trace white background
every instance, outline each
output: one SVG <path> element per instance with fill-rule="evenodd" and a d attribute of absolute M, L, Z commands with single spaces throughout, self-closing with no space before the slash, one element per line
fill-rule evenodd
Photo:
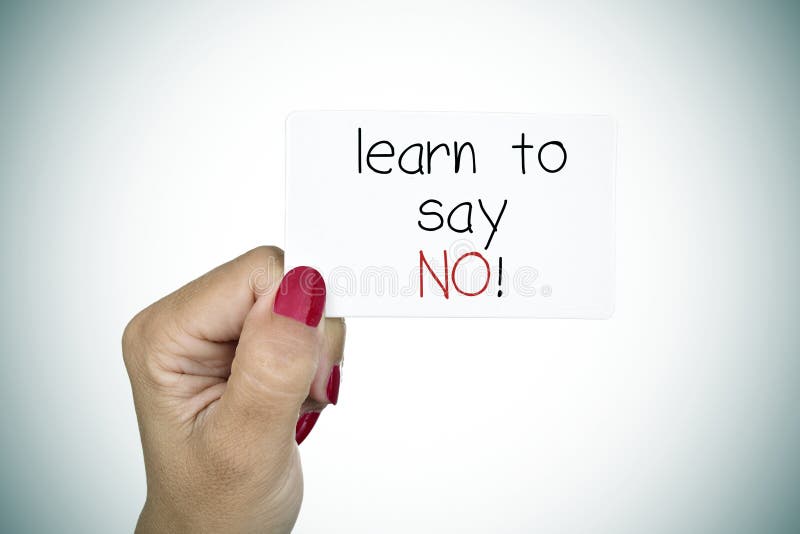
<path fill-rule="evenodd" d="M 83 3 L 7 9 L 0 18 L 2 178 L 3 293 L 1 523 L 7 531 L 120 532 L 132 529 L 144 498 L 145 482 L 135 415 L 118 343 L 125 323 L 137 310 L 208 269 L 258 244 L 283 243 L 284 118 L 292 109 L 379 109 L 599 113 L 615 116 L 620 126 L 617 189 L 617 307 L 612 321 L 418 319 L 350 320 L 339 406 L 327 409 L 302 449 L 307 490 L 297 532 L 780 532 L 800 525 L 798 386 L 798 76 L 797 9 L 775 4 L 605 2 L 304 3 L 144 2 L 117 8 Z"/>

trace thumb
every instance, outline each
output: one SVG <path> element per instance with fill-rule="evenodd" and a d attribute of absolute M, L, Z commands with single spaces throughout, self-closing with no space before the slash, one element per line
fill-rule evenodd
<path fill-rule="evenodd" d="M 248 432 L 256 433 L 255 439 L 266 438 L 283 443 L 294 441 L 296 424 L 301 406 L 307 396 L 316 371 L 324 340 L 324 322 L 322 318 L 326 295 L 325 283 L 319 272 L 309 267 L 297 267 L 285 274 L 276 290 L 259 296 L 245 318 L 226 390 L 221 399 L 220 415 L 234 425 L 237 433 Z"/>

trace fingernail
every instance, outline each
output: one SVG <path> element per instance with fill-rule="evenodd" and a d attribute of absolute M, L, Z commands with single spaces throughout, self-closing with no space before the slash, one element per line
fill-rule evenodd
<path fill-rule="evenodd" d="M 278 314 L 292 318 L 315 328 L 320 322 L 325 304 L 326 290 L 324 279 L 318 271 L 310 267 L 300 266 L 291 270 L 284 275 L 274 301 L 273 311 Z"/>
<path fill-rule="evenodd" d="M 319 417 L 321 412 L 309 412 L 300 416 L 296 425 L 296 434 L 295 438 L 298 445 L 304 441 L 315 425 Z"/>
<path fill-rule="evenodd" d="M 328 399 L 331 404 L 336 405 L 338 399 L 341 373 L 339 365 L 335 365 L 332 369 L 327 385 L 326 391 Z"/>

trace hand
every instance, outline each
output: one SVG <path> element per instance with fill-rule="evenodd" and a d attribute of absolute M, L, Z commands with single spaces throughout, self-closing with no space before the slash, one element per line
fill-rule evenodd
<path fill-rule="evenodd" d="M 286 532 L 292 529 L 300 509 L 303 490 L 301 465 L 297 444 L 307 436 L 325 405 L 337 403 L 345 324 L 339 319 L 322 319 L 326 287 L 318 272 L 305 266 L 294 269 L 283 277 L 282 250 L 263 246 L 221 266 L 143 310 L 128 325 L 123 336 L 123 356 L 130 377 L 142 441 L 147 479 L 147 498 L 137 526 L 137 532 Z"/>

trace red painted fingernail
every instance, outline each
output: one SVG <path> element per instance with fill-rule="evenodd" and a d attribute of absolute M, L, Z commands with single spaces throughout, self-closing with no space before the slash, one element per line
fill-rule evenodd
<path fill-rule="evenodd" d="M 300 416 L 296 425 L 296 434 L 295 438 L 298 445 L 304 441 L 315 425 L 319 417 L 321 412 L 309 412 Z"/>
<path fill-rule="evenodd" d="M 310 267 L 300 266 L 291 270 L 284 275 L 274 301 L 273 311 L 278 314 L 292 318 L 315 328 L 321 320 L 326 298 L 326 289 L 324 280 L 318 271 Z"/>
<path fill-rule="evenodd" d="M 336 405 L 338 399 L 341 373 L 339 365 L 335 365 L 332 369 L 327 385 L 326 391 L 328 399 L 331 404 Z"/>

